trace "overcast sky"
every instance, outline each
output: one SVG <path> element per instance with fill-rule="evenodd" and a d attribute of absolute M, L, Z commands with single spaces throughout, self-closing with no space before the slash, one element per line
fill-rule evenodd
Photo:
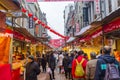
<path fill-rule="evenodd" d="M 48 22 L 48 25 L 53 29 L 63 35 L 64 35 L 64 25 L 63 12 L 65 8 L 65 6 L 66 6 L 71 3 L 74 3 L 72 2 L 39 2 L 40 8 L 42 11 L 42 12 L 46 13 L 46 17 Z M 56 39 L 61 38 L 59 37 L 54 34 L 50 32 L 47 33 L 54 39 Z"/>

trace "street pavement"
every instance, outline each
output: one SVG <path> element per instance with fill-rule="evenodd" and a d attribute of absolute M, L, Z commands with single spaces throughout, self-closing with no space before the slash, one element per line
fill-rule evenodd
<path fill-rule="evenodd" d="M 42 73 L 42 71 L 38 77 L 38 80 L 50 80 L 49 75 L 48 73 Z M 57 70 L 55 70 L 55 80 L 66 80 L 64 76 L 64 74 L 59 74 Z"/>

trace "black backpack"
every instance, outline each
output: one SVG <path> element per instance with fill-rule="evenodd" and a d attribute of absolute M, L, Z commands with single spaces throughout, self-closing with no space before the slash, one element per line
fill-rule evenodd
<path fill-rule="evenodd" d="M 107 66 L 105 74 L 104 80 L 120 80 L 120 75 L 119 70 L 117 66 L 117 64 L 116 66 L 113 62 L 112 64 L 108 63 L 107 62 Z"/>

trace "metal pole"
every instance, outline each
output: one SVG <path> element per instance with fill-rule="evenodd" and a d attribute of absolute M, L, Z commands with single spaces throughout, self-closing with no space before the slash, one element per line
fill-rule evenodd
<path fill-rule="evenodd" d="M 9 57 L 9 62 L 11 65 L 12 68 L 12 60 L 13 48 L 13 35 L 12 33 L 10 44 Z M 12 17 L 11 16 L 12 20 L 12 29 L 14 25 L 14 18 Z"/>
<path fill-rule="evenodd" d="M 102 47 L 106 46 L 105 45 L 104 40 L 104 28 L 102 24 Z M 100 0 L 100 10 L 101 22 L 103 18 L 102 13 L 103 12 L 102 9 L 102 0 Z"/>
<path fill-rule="evenodd" d="M 75 27 L 73 25 L 73 36 L 74 38 L 74 34 L 75 28 L 74 30 Z M 74 51 L 74 41 L 72 44 L 72 48 Z"/>

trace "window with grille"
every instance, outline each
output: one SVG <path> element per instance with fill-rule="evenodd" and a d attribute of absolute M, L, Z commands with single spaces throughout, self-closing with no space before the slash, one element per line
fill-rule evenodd
<path fill-rule="evenodd" d="M 118 0 L 118 6 L 120 6 L 120 0 Z"/>
<path fill-rule="evenodd" d="M 112 10 L 112 5 L 111 0 L 108 0 L 109 6 L 109 12 L 113 11 Z"/>

